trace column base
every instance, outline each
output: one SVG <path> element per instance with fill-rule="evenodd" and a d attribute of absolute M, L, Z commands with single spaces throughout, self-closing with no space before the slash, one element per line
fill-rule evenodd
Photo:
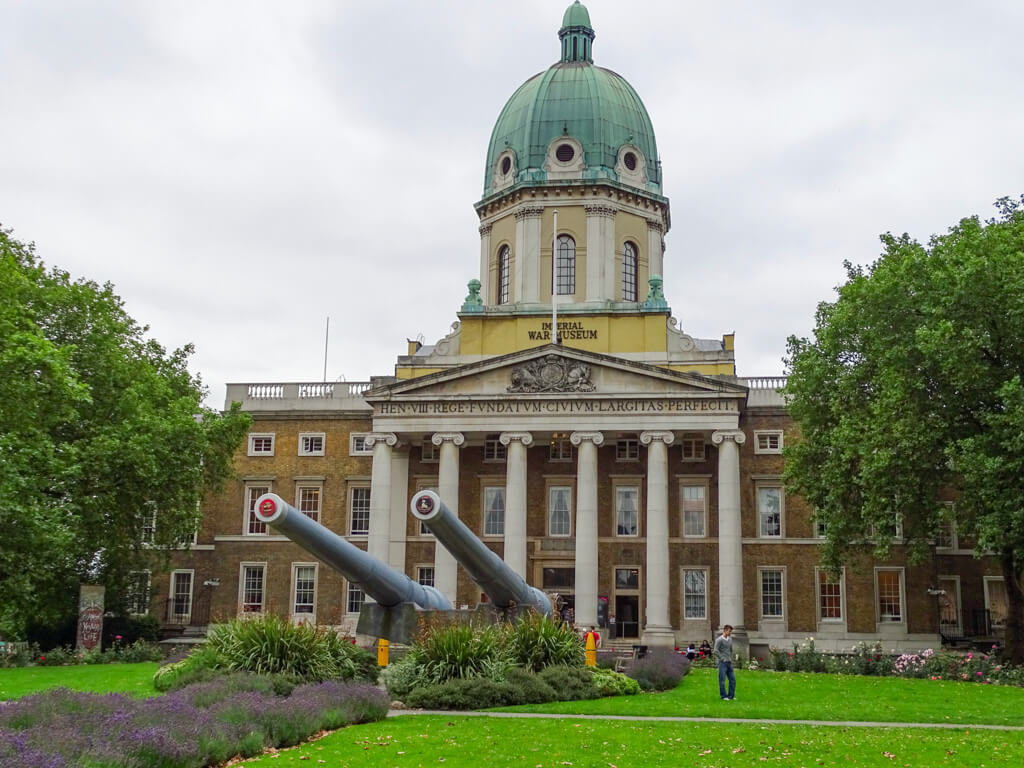
<path fill-rule="evenodd" d="M 649 647 L 661 647 L 674 648 L 676 644 L 675 633 L 671 627 L 667 626 L 656 626 L 652 625 L 645 628 L 641 635 L 640 643 Z"/>

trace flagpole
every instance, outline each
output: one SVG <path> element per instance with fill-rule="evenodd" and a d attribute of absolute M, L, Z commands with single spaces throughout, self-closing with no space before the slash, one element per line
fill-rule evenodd
<path fill-rule="evenodd" d="M 560 343 L 560 336 L 557 329 L 557 239 L 558 235 L 557 218 L 558 212 L 556 208 L 553 212 L 552 264 L 552 323 L 551 338 L 554 343 Z"/>

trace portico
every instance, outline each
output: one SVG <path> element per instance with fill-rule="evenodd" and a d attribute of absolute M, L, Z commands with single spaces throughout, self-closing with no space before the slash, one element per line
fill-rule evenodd
<path fill-rule="evenodd" d="M 373 407 L 371 509 L 369 544 L 372 552 L 386 552 L 386 532 L 398 530 L 410 513 L 389 490 L 404 479 L 392 477 L 395 468 L 411 462 L 395 462 L 395 455 L 416 450 L 425 443 L 439 448 L 436 488 L 451 510 L 468 521 L 478 521 L 478 533 L 501 551 L 505 562 L 529 581 L 535 581 L 530 555 L 554 542 L 564 560 L 572 560 L 575 623 L 583 627 L 599 624 L 599 597 L 612 586 L 601 582 L 600 543 L 642 544 L 644 550 L 642 641 L 652 645 L 672 645 L 676 639 L 671 619 L 670 499 L 680 467 L 670 465 L 669 450 L 682 435 L 698 436 L 709 445 L 727 445 L 718 451 L 719 515 L 730 515 L 718 540 L 723 621 L 742 628 L 742 563 L 739 554 L 739 459 L 735 450 L 742 437 L 737 421 L 748 390 L 741 385 L 550 344 L 370 390 L 364 398 Z M 484 536 L 483 510 L 459 510 L 473 482 L 460 481 L 462 454 L 468 449 L 497 451 L 503 458 L 504 513 L 501 537 Z M 598 451 L 619 452 L 626 443 L 637 459 L 629 466 L 637 492 L 624 496 L 624 509 L 601 475 Z M 457 604 L 471 601 L 474 590 L 443 546 L 433 552 L 434 585 Z M 569 483 L 537 470 L 550 446 L 568 441 L 560 457 L 570 461 L 558 471 Z M 630 525 L 628 502 L 634 495 L 647 501 Z M 559 505 L 571 498 L 564 523 Z M 570 488 L 569 493 L 551 492 L 560 482 Z M 488 477 L 502 472 L 488 466 Z"/>

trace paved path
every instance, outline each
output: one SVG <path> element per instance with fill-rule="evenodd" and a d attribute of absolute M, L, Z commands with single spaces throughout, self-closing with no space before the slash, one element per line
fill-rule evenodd
<path fill-rule="evenodd" d="M 586 720 L 612 720 L 660 722 L 801 725 L 840 727 L 871 727 L 964 730 L 1024 731 L 1024 726 L 997 725 L 991 724 L 922 723 L 855 721 L 794 720 L 778 719 L 691 717 L 660 717 L 617 715 L 554 714 L 534 713 L 459 711 L 435 710 L 390 710 L 387 716 L 434 715 L 453 717 L 534 718 Z"/>

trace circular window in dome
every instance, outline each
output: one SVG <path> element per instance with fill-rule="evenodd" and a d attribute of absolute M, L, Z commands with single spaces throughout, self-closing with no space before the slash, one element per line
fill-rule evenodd
<path fill-rule="evenodd" d="M 623 162 L 626 167 L 629 171 L 635 171 L 637 167 L 637 159 L 636 155 L 632 152 L 626 152 L 623 157 Z"/>
<path fill-rule="evenodd" d="M 512 162 L 510 157 L 507 156 L 502 159 L 500 167 L 501 175 L 507 175 L 510 171 L 512 166 Z"/>
<path fill-rule="evenodd" d="M 575 150 L 571 145 L 566 143 L 558 146 L 556 150 L 556 157 L 559 162 L 566 163 L 572 161 L 575 156 Z"/>

